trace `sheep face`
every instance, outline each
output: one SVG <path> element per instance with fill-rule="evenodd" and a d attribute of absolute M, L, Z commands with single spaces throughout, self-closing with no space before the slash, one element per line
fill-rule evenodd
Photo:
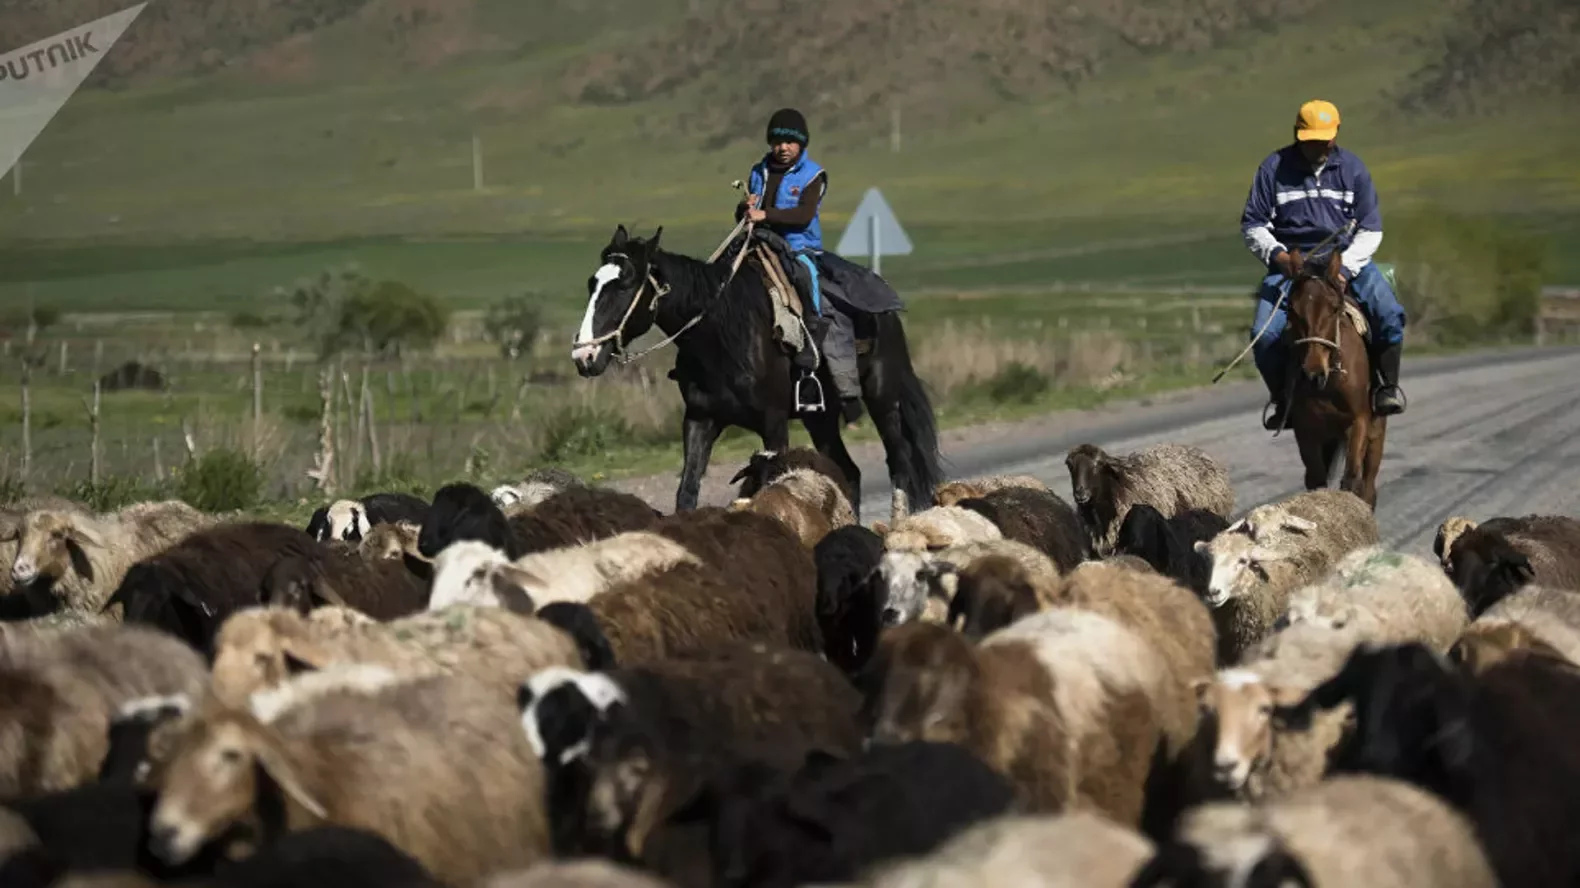
<path fill-rule="evenodd" d="M 1209 541 L 1198 541 L 1194 548 L 1197 553 L 1210 559 L 1211 567 L 1205 603 L 1211 608 L 1221 608 L 1233 600 L 1254 594 L 1259 585 L 1268 579 L 1264 566 L 1284 558 L 1283 554 L 1257 544 L 1250 535 L 1230 529 Z"/>
<path fill-rule="evenodd" d="M 1112 466 L 1107 460 L 1107 455 L 1099 448 L 1088 444 L 1074 448 L 1067 454 L 1066 465 L 1071 481 L 1073 498 L 1078 506 L 1088 507 L 1102 497 L 1107 488 Z"/>
<path fill-rule="evenodd" d="M 865 706 L 872 727 L 871 738 L 874 744 L 897 744 L 920 741 L 964 744 L 970 737 L 966 703 L 977 670 L 970 641 L 943 626 L 914 622 L 897 628 L 881 637 L 879 649 L 863 681 L 869 691 Z"/>
<path fill-rule="evenodd" d="M 1214 781 L 1223 788 L 1234 793 L 1243 792 L 1257 768 L 1265 764 L 1271 755 L 1273 746 L 1273 712 L 1275 707 L 1294 705 L 1304 696 L 1300 690 L 1267 684 L 1258 674 L 1243 670 L 1232 669 L 1222 671 L 1212 680 L 1199 680 L 1194 684 L 1202 714 L 1216 717 L 1217 737 L 1213 760 Z"/>
<path fill-rule="evenodd" d="M 930 557 L 923 552 L 909 551 L 891 551 L 884 554 L 878 569 L 879 579 L 886 593 L 880 619 L 883 627 L 893 627 L 922 618 L 930 610 L 943 610 L 931 606 L 934 598 L 948 601 L 944 591 L 946 582 L 951 582 L 954 575 L 953 566 Z"/>
<path fill-rule="evenodd" d="M 525 591 L 529 584 L 542 581 L 514 567 L 504 553 L 486 543 L 463 540 L 445 547 L 433 561 L 434 568 L 429 610 L 439 610 L 453 605 L 494 606 L 507 605 L 513 610 L 531 613 L 532 609 L 530 598 Z M 525 607 L 516 606 L 521 598 L 526 598 Z"/>
<path fill-rule="evenodd" d="M 271 620 L 255 618 L 259 611 L 245 611 L 224 623 L 215 643 L 216 652 L 211 672 L 211 689 L 216 698 L 229 706 L 245 706 L 251 694 L 280 686 L 292 676 L 324 666 L 330 658 L 313 648 L 295 632 L 284 631 Z M 285 611 L 270 616 L 283 620 Z"/>
<path fill-rule="evenodd" d="M 612 706 L 625 704 L 625 694 L 608 676 L 554 667 L 536 673 L 520 686 L 516 697 L 523 729 L 538 757 L 551 767 L 561 766 L 587 754 L 593 725 L 604 719 Z"/>
<path fill-rule="evenodd" d="M 1255 820 L 1252 810 L 1242 805 L 1235 805 L 1236 812 L 1243 812 L 1243 823 L 1233 823 L 1191 841 L 1176 840 L 1161 846 L 1130 882 L 1131 888 L 1151 888 L 1155 886 L 1197 886 L 1204 888 L 1239 886 L 1246 888 L 1279 888 L 1290 885 L 1312 888 L 1316 883 L 1299 859 Z M 1193 819 L 1198 821 L 1204 813 L 1219 815 L 1227 805 L 1214 804 L 1210 807 L 1198 808 Z"/>
<path fill-rule="evenodd" d="M 363 540 L 372 527 L 361 503 L 351 500 L 341 500 L 332 504 L 328 509 L 329 539 L 354 542 Z"/>
<path fill-rule="evenodd" d="M 92 567 L 84 550 L 85 546 L 103 547 L 105 543 L 95 532 L 69 513 L 60 511 L 42 510 L 29 513 L 22 518 L 17 529 L 18 552 L 11 568 L 11 579 L 19 587 L 29 585 L 40 579 L 55 580 L 65 575 L 69 568 L 92 580 Z"/>
<path fill-rule="evenodd" d="M 1476 527 L 1476 522 L 1468 518 L 1460 516 L 1453 516 L 1441 523 L 1434 537 L 1433 548 L 1434 555 L 1438 558 L 1446 573 L 1450 571 L 1450 555 L 1454 543 L 1460 536 Z"/>
<path fill-rule="evenodd" d="M 502 509 L 520 502 L 523 498 L 520 492 L 512 485 L 500 485 L 490 492 L 490 498 Z"/>
<path fill-rule="evenodd" d="M 1525 651 L 1560 662 L 1568 662 L 1564 655 L 1521 624 L 1513 622 L 1478 622 L 1469 626 L 1447 653 L 1450 661 L 1471 675 L 1480 675 L 1518 651 Z"/>
<path fill-rule="evenodd" d="M 358 547 L 358 554 L 367 561 L 392 560 L 401 560 L 408 554 L 421 558 L 417 553 L 417 540 L 420 527 L 409 522 L 394 522 L 375 525 L 363 539 Z"/>
<path fill-rule="evenodd" d="M 214 713 L 196 722 L 184 733 L 163 775 L 163 786 L 150 819 L 150 850 L 166 862 L 176 866 L 192 858 L 202 846 L 251 818 L 260 790 L 259 777 L 272 781 L 299 805 L 321 818 L 328 816 L 326 810 L 304 790 L 293 769 L 257 723 L 241 712 Z"/>
<path fill-rule="evenodd" d="M 1535 576 L 1535 570 L 1528 557 L 1501 535 L 1479 529 L 1464 532 L 1451 546 L 1445 569 L 1469 607 L 1472 615 L 1477 615 L 1531 582 Z"/>

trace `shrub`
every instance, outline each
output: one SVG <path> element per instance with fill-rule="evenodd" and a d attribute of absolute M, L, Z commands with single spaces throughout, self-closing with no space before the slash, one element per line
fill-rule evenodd
<path fill-rule="evenodd" d="M 1395 264 L 1401 301 L 1407 309 L 1410 327 L 1427 333 L 1431 338 L 1450 343 L 1466 343 L 1529 332 L 1540 309 L 1541 289 L 1547 274 L 1549 256 L 1546 238 L 1527 233 L 1493 218 L 1474 218 L 1433 208 L 1402 216 L 1398 223 L 1390 225 L 1385 247 Z"/>
<path fill-rule="evenodd" d="M 258 502 L 263 486 L 263 476 L 260 468 L 248 455 L 232 449 L 220 448 L 208 452 L 182 469 L 179 474 L 178 497 L 195 508 L 208 512 L 224 512 L 251 508 Z"/>
<path fill-rule="evenodd" d="M 608 410 L 589 406 L 573 406 L 562 408 L 549 416 L 543 427 L 543 458 L 552 463 L 561 463 L 602 454 L 616 447 L 632 443 L 637 438 L 630 424 L 622 417 Z"/>
<path fill-rule="evenodd" d="M 997 404 L 1019 403 L 1024 404 L 1032 403 L 1050 389 L 1049 379 L 1041 370 L 1019 361 L 1010 361 L 984 383 L 984 389 L 989 399 Z"/>
<path fill-rule="evenodd" d="M 0 476 L 0 506 L 16 502 L 22 499 L 27 493 L 26 486 L 20 476 L 7 473 Z"/>
<path fill-rule="evenodd" d="M 102 478 L 97 485 L 86 478 L 62 491 L 61 495 L 94 511 L 105 512 L 116 510 L 135 503 L 163 499 L 167 494 L 166 489 L 160 485 L 135 476 L 112 476 Z"/>

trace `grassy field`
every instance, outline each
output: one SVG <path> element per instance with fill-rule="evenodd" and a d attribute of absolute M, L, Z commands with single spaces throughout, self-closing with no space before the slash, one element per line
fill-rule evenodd
<path fill-rule="evenodd" d="M 18 322 L 30 305 L 65 313 L 41 340 L 50 357 L 31 389 L 34 484 L 68 486 L 86 477 L 90 451 L 84 397 L 98 368 L 137 358 L 162 368 L 173 383 L 168 394 L 116 394 L 103 400 L 100 455 L 105 476 L 153 478 L 155 439 L 165 475 L 185 457 L 188 432 L 197 451 L 253 445 L 248 346 L 262 342 L 264 423 L 257 431 L 271 499 L 301 498 L 317 440 L 319 371 L 299 330 L 234 330 L 235 314 L 267 316 L 286 308 L 280 288 L 344 263 L 439 296 L 462 312 L 436 353 L 368 369 L 381 471 L 367 446 L 342 455 L 340 485 L 505 477 L 545 461 L 599 474 L 671 470 L 677 465 L 678 409 L 665 357 L 595 384 L 569 379 L 565 353 L 599 250 L 618 221 L 645 235 L 662 224 L 667 248 L 705 255 L 727 229 L 738 179 L 761 151 L 759 123 L 727 142 L 687 126 L 730 69 L 632 102 L 580 102 L 565 89 L 564 66 L 658 38 L 694 2 L 614 0 L 595 13 L 577 0 L 528 4 L 473 0 L 429 6 L 472 18 L 406 46 L 353 14 L 267 56 L 198 76 L 136 79 L 78 93 L 25 155 L 20 193 L 0 181 L 0 391 L 16 391 Z M 1314 94 L 1335 100 L 1345 115 L 1344 143 L 1368 160 L 1390 224 L 1380 259 L 1408 251 L 1421 221 L 1455 212 L 1547 243 L 1549 283 L 1580 283 L 1580 175 L 1571 155 L 1580 133 L 1570 105 L 1530 95 L 1507 99 L 1492 115 L 1403 114 L 1393 96 L 1435 52 L 1425 36 L 1450 18 L 1436 2 L 1336 0 L 1323 8 L 1320 30 L 1298 18 L 1235 31 L 1196 47 L 1117 48 L 1073 87 L 985 97 L 944 81 L 924 106 L 897 94 L 904 130 L 896 152 L 887 126 L 826 114 L 809 102 L 814 154 L 832 171 L 823 224 L 833 247 L 866 187 L 880 187 L 916 244 L 913 255 L 884 258 L 883 271 L 909 303 L 908 330 L 945 424 L 1024 414 L 1203 380 L 1242 345 L 1257 268 L 1239 243 L 1238 214 L 1257 162 L 1287 139 L 1295 105 Z M 476 309 L 523 292 L 541 301 L 547 326 L 530 361 L 507 364 L 475 337 Z M 0 396 L 0 477 L 14 477 L 20 461 L 20 399 Z M 720 458 L 739 457 L 752 443 L 737 435 L 721 445 Z M 360 400 L 361 365 L 351 360 L 343 383 Z M 750 117 L 765 117 L 781 99 L 764 91 Z M 482 188 L 473 187 L 474 136 L 482 157 Z M 345 414 L 339 435 L 356 439 L 356 419 Z"/>

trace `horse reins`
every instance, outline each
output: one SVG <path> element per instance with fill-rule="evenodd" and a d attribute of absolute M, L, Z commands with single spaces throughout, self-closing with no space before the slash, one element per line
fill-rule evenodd
<path fill-rule="evenodd" d="M 1281 290 L 1280 294 L 1262 327 L 1238 356 L 1217 373 L 1211 381 L 1214 385 L 1248 355 L 1265 334 L 1289 293 Z M 1352 219 L 1346 225 L 1335 231 L 1316 245 L 1307 255 L 1317 252 L 1340 236 L 1354 229 L 1358 223 Z M 1338 349 L 1336 342 L 1330 343 L 1325 340 L 1317 340 L 1313 339 L 1302 339 L 1297 344 L 1309 341 L 1320 341 Z M 1341 295 L 1341 308 L 1339 315 L 1342 321 L 1342 292 Z M 1292 277 L 1290 289 L 1292 291 L 1294 282 Z M 1335 340 L 1339 337 L 1336 330 Z"/>
<path fill-rule="evenodd" d="M 584 342 L 572 342 L 574 348 L 599 345 L 614 339 L 616 349 L 615 360 L 623 365 L 637 361 L 651 353 L 672 343 L 703 319 L 712 300 L 673 334 L 667 336 L 652 346 L 629 355 L 624 352 L 624 330 L 637 306 L 643 302 L 643 294 L 651 284 L 654 294 L 650 301 L 656 310 L 658 300 L 670 292 L 670 287 L 657 281 L 649 263 L 646 277 L 634 295 L 620 322 L 613 331 Z M 719 258 L 730 243 L 744 231 L 748 241 L 755 224 L 744 213 L 741 219 L 707 260 L 710 265 Z M 729 273 L 719 287 L 714 299 L 732 282 L 748 251 L 744 244 L 730 267 Z M 617 256 L 629 260 L 629 255 L 611 252 L 610 257 Z"/>

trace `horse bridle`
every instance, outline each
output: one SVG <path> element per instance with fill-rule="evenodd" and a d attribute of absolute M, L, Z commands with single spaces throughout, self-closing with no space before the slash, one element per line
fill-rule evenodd
<path fill-rule="evenodd" d="M 1341 288 L 1339 292 L 1339 307 L 1335 314 L 1334 331 L 1332 340 L 1318 336 L 1308 336 L 1295 340 L 1294 344 L 1298 346 L 1310 343 L 1316 343 L 1332 349 L 1334 364 L 1333 369 L 1342 374 L 1346 374 L 1347 370 L 1343 366 L 1343 353 L 1339 340 L 1342 334 L 1341 326 L 1345 317 L 1344 295 Z M 1324 284 L 1329 283 L 1322 279 Z"/>
<path fill-rule="evenodd" d="M 658 300 L 670 292 L 669 285 L 660 283 L 653 274 L 650 260 L 644 281 L 639 287 L 620 322 L 613 331 L 584 342 L 572 342 L 573 348 L 599 345 L 612 339 L 615 343 L 615 359 L 622 364 L 629 364 L 673 342 L 703 319 L 707 310 L 706 306 L 674 333 L 648 348 L 627 356 L 624 352 L 624 330 L 648 286 L 653 286 L 654 294 L 651 300 L 655 313 Z M 723 293 L 735 276 L 744 260 L 754 223 L 745 215 L 710 257 L 709 263 L 716 261 L 730 242 L 744 230 L 746 239 L 733 262 L 729 273 L 719 287 L 717 295 Z M 605 258 L 619 257 L 631 262 L 629 255 L 611 251 Z"/>
<path fill-rule="evenodd" d="M 635 293 L 619 323 L 614 330 L 586 341 L 577 341 L 572 343 L 573 348 L 594 347 L 613 340 L 616 357 L 623 357 L 625 341 L 624 331 L 637 306 L 643 303 L 646 292 L 651 285 L 654 294 L 651 300 L 656 309 L 657 300 L 670 293 L 670 288 L 658 282 L 653 273 L 649 262 L 645 277 Z M 624 253 L 614 252 L 605 255 L 605 259 L 619 258 L 631 262 L 630 256 Z M 622 361 L 623 363 L 636 358 L 630 358 Z"/>

